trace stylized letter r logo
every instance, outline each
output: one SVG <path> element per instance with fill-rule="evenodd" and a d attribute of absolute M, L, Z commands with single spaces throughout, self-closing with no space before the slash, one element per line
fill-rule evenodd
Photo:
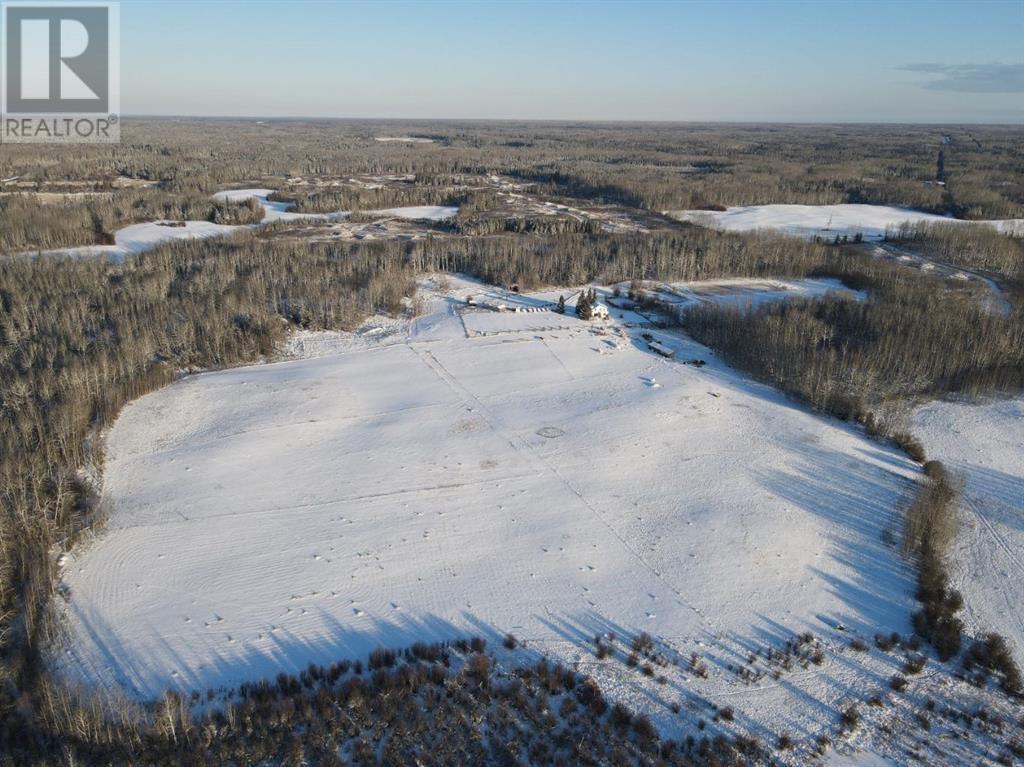
<path fill-rule="evenodd" d="M 109 24 L 107 7 L 100 7 L 31 5 L 6 7 L 6 64 L 7 112 L 12 113 L 91 113 L 107 111 L 109 98 L 108 69 Z"/>

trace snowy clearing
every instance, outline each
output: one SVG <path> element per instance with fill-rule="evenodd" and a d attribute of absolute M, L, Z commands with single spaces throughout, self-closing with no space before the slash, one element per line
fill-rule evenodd
<path fill-rule="evenodd" d="M 268 196 L 276 190 L 256 188 L 223 191 L 215 194 L 213 198 L 233 202 L 241 202 L 250 198 L 254 199 L 266 210 L 262 224 L 277 221 L 309 220 L 332 221 L 346 218 L 351 214 L 347 211 L 339 211 L 328 213 L 297 213 L 289 211 L 291 203 L 269 201 Z M 370 215 L 401 218 L 411 220 L 429 220 L 436 221 L 445 220 L 458 214 L 458 207 L 440 206 L 408 206 L 386 209 L 367 211 Z"/>
<path fill-rule="evenodd" d="M 824 762 L 827 767 L 891 767 L 896 763 L 869 751 L 852 754 L 842 754 L 834 752 L 828 754 Z"/>
<path fill-rule="evenodd" d="M 404 136 L 376 136 L 373 140 L 384 143 L 392 142 L 407 143 L 419 143 L 423 144 L 434 143 L 434 139 L 424 137 Z"/>
<path fill-rule="evenodd" d="M 276 222 L 303 221 L 339 221 L 349 217 L 349 211 L 326 213 L 298 213 L 289 211 L 290 203 L 270 201 L 267 197 L 275 190 L 260 188 L 221 191 L 214 194 L 211 199 L 229 202 L 241 202 L 250 198 L 254 199 L 265 209 L 264 218 L 259 224 L 227 225 L 201 221 L 172 222 L 158 221 L 130 225 L 115 232 L 115 245 L 84 246 L 42 251 L 43 255 L 55 255 L 77 257 L 109 257 L 116 260 L 147 251 L 166 243 L 178 240 L 229 236 L 237 232 Z M 441 221 L 456 216 L 458 207 L 434 206 L 410 206 L 373 211 L 369 211 L 370 215 L 411 220 Z M 172 223 L 183 223 L 183 226 L 168 226 Z"/>
<path fill-rule="evenodd" d="M 255 200 L 265 209 L 264 217 L 261 223 L 271 223 L 279 221 L 314 220 L 328 220 L 328 216 L 337 217 L 344 214 L 307 214 L 290 212 L 291 203 L 271 201 L 267 197 L 276 190 L 261 188 L 247 189 L 229 190 L 217 193 L 212 196 L 214 200 L 237 203 L 243 202 L 250 198 Z"/>
<path fill-rule="evenodd" d="M 370 215 L 401 218 L 412 220 L 425 220 L 438 221 L 450 219 L 458 213 L 458 207 L 450 206 L 410 206 L 370 211 Z"/>
<path fill-rule="evenodd" d="M 868 295 L 863 291 L 855 291 L 845 287 L 840 280 L 829 278 L 774 279 L 729 278 L 725 279 L 674 283 L 654 286 L 659 299 L 683 308 L 708 303 L 745 309 L 754 308 L 766 303 L 774 303 L 793 298 L 821 298 L 829 295 L 864 301 Z"/>
<path fill-rule="evenodd" d="M 497 646 L 506 631 L 555 658 L 584 664 L 614 696 L 647 711 L 664 727 L 679 726 L 667 703 L 684 693 L 735 704 L 746 726 L 811 734 L 832 726 L 821 710 L 878 684 L 892 670 L 830 660 L 751 687 L 732 672 L 755 647 L 780 644 L 799 631 L 811 631 L 840 654 L 851 636 L 908 630 L 913 574 L 886 539 L 919 472 L 903 455 L 840 423 L 821 419 L 720 364 L 709 350 L 679 336 L 632 322 L 587 323 L 549 311 L 557 292 L 524 297 L 454 279 L 452 291 L 434 293 L 429 312 L 411 323 L 367 323 L 355 339 L 333 334 L 321 348 L 310 335 L 294 340 L 293 351 L 311 358 L 191 376 L 128 405 L 109 434 L 103 496 L 113 514 L 100 538 L 69 556 L 64 569 L 70 635 L 63 669 L 90 682 L 152 697 L 169 686 L 202 691 L 346 657 L 360 657 L 376 647 L 480 633 Z M 614 661 L 594 661 L 592 639 L 599 632 L 628 636 L 651 633 L 675 659 L 700 654 L 710 668 L 706 678 L 689 678 L 679 669 L 665 687 Z M 498 312 L 464 304 L 468 295 L 533 310 Z M 677 356 L 669 361 L 650 352 L 640 333 L 652 333 Z M 709 361 L 704 368 L 685 364 L 696 356 Z"/>
<path fill-rule="evenodd" d="M 778 230 L 795 236 L 830 238 L 860 234 L 866 239 L 880 239 L 898 232 L 902 226 L 923 223 L 965 223 L 989 225 L 1004 233 L 1024 234 L 1024 220 L 966 221 L 909 209 L 887 206 L 862 204 L 810 205 L 773 204 L 769 205 L 728 208 L 724 211 L 665 211 L 666 215 L 679 220 L 728 231 Z"/>
<path fill-rule="evenodd" d="M 929 457 L 941 460 L 964 480 L 959 532 L 954 551 L 952 579 L 964 596 L 966 622 L 975 634 L 993 631 L 1000 633 L 1008 640 L 1019 663 L 1024 664 L 1024 397 L 979 404 L 936 401 L 915 411 L 912 430 L 922 441 Z"/>
<path fill-rule="evenodd" d="M 115 245 L 84 246 L 43 251 L 43 255 L 55 255 L 75 257 L 99 257 L 104 256 L 116 259 L 120 259 L 150 250 L 162 244 L 174 241 L 229 236 L 243 228 L 235 225 L 226 225 L 203 221 L 186 221 L 184 226 L 168 226 L 166 221 L 135 224 L 122 228 L 115 233 Z"/>

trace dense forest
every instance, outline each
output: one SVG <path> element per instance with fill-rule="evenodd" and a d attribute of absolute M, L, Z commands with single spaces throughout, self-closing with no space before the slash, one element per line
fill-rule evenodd
<path fill-rule="evenodd" d="M 775 203 L 829 204 L 851 202 L 905 206 L 969 219 L 1024 218 L 1024 153 L 1018 129 L 999 127 L 856 126 L 574 125 L 565 124 L 383 123 L 364 121 L 125 120 L 121 146 L 38 147 L 12 144 L 0 159 L 0 252 L 91 243 L 95 233 L 147 218 L 214 218 L 208 202 L 198 199 L 231 185 L 250 183 L 281 190 L 282 198 L 297 201 L 299 211 L 326 212 L 446 203 L 473 176 L 504 173 L 549 195 L 595 200 L 657 211 Z M 416 182 L 399 189 L 349 184 L 358 175 L 409 176 Z M 289 179 L 334 179 L 342 188 L 327 186 L 312 194 L 289 187 Z M 432 143 L 402 144 L 374 140 L 398 132 L 434 137 Z M 75 194 L 42 204 L 35 193 Z M 935 176 L 939 150 L 944 156 L 943 180 Z M 135 188 L 146 183 L 173 197 Z"/>
<path fill-rule="evenodd" d="M 980 270 L 1001 279 L 1007 288 L 1019 296 L 1024 289 L 1024 239 L 1017 237 L 1009 237 L 985 226 L 938 225 L 917 227 L 906 244 L 912 251 L 945 263 L 968 269 Z"/>
<path fill-rule="evenodd" d="M 943 280 L 872 260 L 858 252 L 833 258 L 818 274 L 837 277 L 869 294 L 865 301 L 830 298 L 765 305 L 752 310 L 699 307 L 681 314 L 682 328 L 699 340 L 721 351 L 730 362 L 809 402 L 815 408 L 844 417 L 864 417 L 874 404 L 954 393 L 974 395 L 1024 387 L 1024 316 L 1019 302 L 1007 316 L 984 305 L 975 295 L 948 289 Z"/>
<path fill-rule="evenodd" d="M 99 193 L 87 201 L 40 203 L 33 195 L 15 194 L 0 198 L 0 252 L 17 253 L 85 245 L 113 245 L 115 231 L 121 227 L 134 223 L 162 220 L 174 221 L 195 220 L 234 225 L 259 223 L 264 217 L 264 209 L 252 200 L 236 203 L 210 200 L 209 196 L 196 194 L 178 195 L 159 189 L 137 189 L 132 191 Z"/>

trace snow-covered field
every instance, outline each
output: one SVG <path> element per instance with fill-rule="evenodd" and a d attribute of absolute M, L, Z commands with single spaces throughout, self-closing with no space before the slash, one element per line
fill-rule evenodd
<path fill-rule="evenodd" d="M 82 246 L 45 251 L 46 255 L 59 255 L 75 257 L 99 257 L 104 256 L 116 259 L 120 259 L 150 250 L 162 244 L 178 240 L 199 239 L 228 236 L 238 231 L 241 227 L 230 225 L 217 224 L 205 221 L 186 221 L 184 226 L 166 226 L 158 222 L 134 224 L 123 228 L 115 233 L 115 245 Z"/>
<path fill-rule="evenodd" d="M 63 668 L 94 683 L 154 696 L 168 686 L 204 690 L 346 657 L 361 657 L 378 645 L 405 646 L 416 640 L 482 634 L 496 647 L 505 631 L 555 658 L 587 664 L 609 691 L 673 727 L 668 701 L 683 695 L 679 676 L 663 687 L 614 661 L 594 662 L 592 637 L 605 631 L 627 638 L 646 630 L 677 658 L 706 657 L 710 675 L 685 681 L 694 696 L 733 701 L 744 724 L 770 732 L 812 733 L 828 728 L 836 701 L 869 691 L 887 671 L 867 674 L 856 664 L 829 660 L 776 682 L 740 683 L 732 672 L 757 647 L 778 643 L 807 630 L 840 652 L 852 636 L 908 629 L 913 574 L 886 539 L 919 471 L 904 456 L 835 421 L 819 418 L 724 366 L 706 349 L 673 334 L 617 320 L 590 324 L 545 310 L 551 295 L 513 296 L 456 279 L 451 293 L 434 293 L 429 312 L 410 323 L 367 324 L 354 338 L 335 334 L 320 347 L 310 333 L 292 342 L 302 359 L 191 376 L 128 405 L 109 434 L 103 496 L 112 509 L 108 530 L 64 562 L 70 635 Z M 487 295 L 537 311 L 500 313 L 464 307 L 468 294 Z M 652 332 L 678 355 L 670 361 L 649 352 L 641 332 Z M 709 361 L 705 368 L 684 364 L 697 356 Z"/>
<path fill-rule="evenodd" d="M 279 221 L 314 220 L 328 220 L 329 216 L 338 217 L 345 214 L 340 212 L 336 214 L 314 214 L 289 212 L 291 204 L 286 202 L 270 201 L 267 197 L 276 190 L 264 188 L 252 188 L 248 189 L 229 190 L 220 192 L 213 195 L 213 199 L 228 202 L 239 203 L 254 198 L 264 209 L 264 217 L 261 223 L 271 223 Z"/>
<path fill-rule="evenodd" d="M 262 188 L 254 188 L 223 191 L 215 194 L 212 198 L 233 202 L 241 202 L 252 197 L 265 209 L 264 224 L 277 221 L 314 220 L 330 221 L 349 217 L 349 211 L 340 211 L 328 213 L 298 213 L 290 211 L 291 203 L 270 201 L 268 197 L 274 190 Z M 400 218 L 411 220 L 427 220 L 438 221 L 450 218 L 458 213 L 458 207 L 448 206 L 407 206 L 402 207 L 369 211 L 371 215 Z"/>
<path fill-rule="evenodd" d="M 458 212 L 458 207 L 450 206 L 410 206 L 370 211 L 372 215 L 378 215 L 384 217 L 393 217 L 414 220 L 423 220 L 440 221 L 454 217 Z"/>
<path fill-rule="evenodd" d="M 421 143 L 425 144 L 430 143 L 434 143 L 434 139 L 424 137 L 406 136 L 378 136 L 373 139 L 383 143 Z"/>
<path fill-rule="evenodd" d="M 952 578 L 965 597 L 965 619 L 975 634 L 992 630 L 1003 634 L 1010 643 L 1019 663 L 1024 664 L 1024 397 L 980 404 L 935 402 L 918 409 L 913 418 L 913 431 L 922 441 L 929 457 L 941 460 L 964 479 L 961 527 L 954 549 Z"/>
<path fill-rule="evenodd" d="M 94 257 L 103 256 L 118 259 L 144 252 L 163 244 L 177 240 L 229 236 L 237 232 L 266 224 L 283 221 L 336 221 L 344 219 L 350 215 L 348 211 L 325 213 L 302 213 L 290 212 L 290 203 L 270 201 L 267 196 L 275 190 L 259 188 L 222 191 L 213 195 L 214 200 L 238 202 L 253 198 L 265 209 L 264 218 L 258 225 L 233 225 L 217 224 L 205 221 L 186 221 L 184 226 L 166 226 L 167 222 L 157 221 L 130 225 L 115 232 L 115 245 L 84 246 L 45 251 L 46 254 L 79 257 Z M 382 218 L 440 221 L 453 217 L 458 211 L 458 207 L 436 206 L 409 206 L 369 212 Z"/>
<path fill-rule="evenodd" d="M 776 230 L 798 236 L 832 238 L 839 236 L 853 236 L 859 232 L 865 239 L 881 239 L 899 231 L 902 226 L 924 223 L 958 223 L 956 219 L 914 210 L 887 206 L 859 204 L 811 205 L 774 204 L 757 206 L 735 207 L 722 211 L 666 211 L 666 215 L 680 220 L 729 231 Z M 984 223 L 1006 233 L 1024 234 L 1024 220 L 1016 219 L 968 223 Z"/>
<path fill-rule="evenodd" d="M 755 308 L 765 303 L 772 303 L 794 298 L 820 298 L 830 294 L 860 300 L 866 300 L 866 292 L 849 290 L 839 280 L 828 278 L 775 279 L 729 278 L 724 279 L 674 283 L 655 287 L 660 299 L 683 306 L 709 303 L 740 308 Z"/>

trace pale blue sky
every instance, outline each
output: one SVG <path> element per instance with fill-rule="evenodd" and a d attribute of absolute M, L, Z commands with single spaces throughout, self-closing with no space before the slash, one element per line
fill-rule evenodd
<path fill-rule="evenodd" d="M 808 2 L 363 2 L 223 0 L 122 0 L 122 111 L 131 114 L 448 118 L 981 122 L 1024 122 L 1024 1 Z"/>

